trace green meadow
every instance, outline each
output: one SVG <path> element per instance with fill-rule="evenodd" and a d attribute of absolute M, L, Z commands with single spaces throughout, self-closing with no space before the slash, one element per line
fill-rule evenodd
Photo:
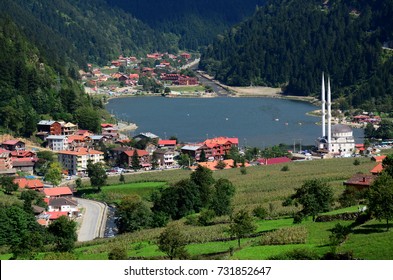
<path fill-rule="evenodd" d="M 187 225 L 186 218 L 170 222 L 179 224 L 189 243 L 186 247 L 191 259 L 223 259 L 246 260 L 271 259 L 285 259 L 288 253 L 295 252 L 299 258 L 303 256 L 319 258 L 333 250 L 338 253 L 351 253 L 355 259 L 377 260 L 393 259 L 393 230 L 385 231 L 386 222 L 373 220 L 357 226 L 353 226 L 351 232 L 341 244 L 334 248 L 330 244 L 331 229 L 338 223 L 345 226 L 351 225 L 355 221 L 344 221 L 314 222 L 309 217 L 299 224 L 294 224 L 292 214 L 300 209 L 293 206 L 284 208 L 281 202 L 308 179 L 318 178 L 327 182 L 333 188 L 336 199 L 344 190 L 343 182 L 356 173 L 369 173 L 376 163 L 367 158 L 360 158 L 360 165 L 353 165 L 354 159 L 339 159 L 304 161 L 286 164 L 289 168 L 288 172 L 281 170 L 284 165 L 258 166 L 248 167 L 245 175 L 237 168 L 213 172 L 214 179 L 227 178 L 236 186 L 236 193 L 233 202 L 234 211 L 244 208 L 251 210 L 261 205 L 268 211 L 268 220 L 255 219 L 257 229 L 253 235 L 241 239 L 240 245 L 228 234 L 229 216 L 215 218 L 210 226 Z M 120 235 L 112 238 L 104 238 L 86 242 L 77 242 L 73 257 L 80 260 L 107 260 L 109 251 L 119 248 L 125 249 L 130 259 L 163 259 L 167 256 L 158 250 L 157 239 L 164 228 L 154 228 Z M 108 186 L 103 187 L 101 193 L 89 192 L 87 187 L 82 189 L 87 197 L 96 195 L 95 199 L 101 199 L 111 203 L 119 202 L 124 196 L 137 194 L 146 199 L 156 189 L 167 186 L 190 176 L 191 170 L 172 170 L 168 171 L 130 173 L 125 175 L 125 184 L 119 183 L 119 176 L 108 178 Z M 322 213 L 331 215 L 358 211 L 358 206 L 343 208 L 337 203 L 330 213 Z M 9 258 L 5 251 L 1 259 Z M 45 258 L 44 252 L 41 258 Z"/>

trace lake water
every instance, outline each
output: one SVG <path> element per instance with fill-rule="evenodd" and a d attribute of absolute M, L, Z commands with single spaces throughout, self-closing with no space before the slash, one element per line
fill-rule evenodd
<path fill-rule="evenodd" d="M 221 136 L 238 137 L 241 146 L 245 145 L 263 148 L 281 143 L 290 144 L 315 145 L 315 139 L 321 135 L 321 126 L 316 124 L 321 119 L 305 114 L 318 108 L 308 103 L 283 99 L 263 98 L 233 98 L 229 97 L 209 98 L 175 98 L 153 97 L 132 97 L 111 99 L 106 106 L 107 110 L 122 120 L 136 123 L 138 128 L 133 135 L 143 132 L 151 132 L 163 138 L 168 138 L 176 135 L 181 142 L 198 142 L 209 138 Z M 357 143 L 363 143 L 363 130 L 354 129 L 354 135 Z"/>

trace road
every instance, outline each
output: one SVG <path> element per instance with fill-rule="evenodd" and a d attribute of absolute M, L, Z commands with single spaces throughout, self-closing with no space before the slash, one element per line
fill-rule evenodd
<path fill-rule="evenodd" d="M 106 220 L 106 214 L 107 208 L 105 204 L 95 201 L 78 198 L 77 199 L 80 208 L 84 208 L 81 224 L 78 230 L 78 241 L 87 241 L 95 239 L 97 237 L 103 237 L 104 233 L 105 226 Z"/>

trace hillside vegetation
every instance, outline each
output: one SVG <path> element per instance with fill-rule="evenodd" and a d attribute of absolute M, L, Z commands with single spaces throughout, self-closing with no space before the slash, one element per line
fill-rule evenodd
<path fill-rule="evenodd" d="M 347 109 L 352 106 L 370 111 L 377 110 L 386 112 L 392 110 L 393 74 L 393 59 L 391 50 L 385 50 L 381 47 L 393 40 L 393 32 L 391 20 L 393 16 L 393 5 L 391 1 L 363 1 L 341 0 L 317 1 L 295 0 L 270 1 L 258 9 L 254 16 L 240 24 L 232 27 L 205 50 L 201 59 L 200 67 L 225 84 L 235 86 L 244 86 L 255 85 L 281 87 L 286 94 L 320 96 L 321 72 L 326 72 L 331 76 L 333 98 L 341 98 L 339 104 L 341 109 Z"/>

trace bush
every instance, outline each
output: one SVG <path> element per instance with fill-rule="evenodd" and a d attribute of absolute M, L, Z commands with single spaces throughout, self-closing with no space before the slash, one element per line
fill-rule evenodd
<path fill-rule="evenodd" d="M 282 167 L 281 170 L 282 171 L 287 172 L 285 171 L 289 171 L 289 169 L 288 165 L 286 165 Z"/>
<path fill-rule="evenodd" d="M 242 175 L 246 175 L 247 173 L 247 171 L 245 167 L 240 167 L 240 171 Z"/>
<path fill-rule="evenodd" d="M 212 220 L 215 216 L 215 212 L 212 210 L 204 209 L 200 214 L 198 218 L 198 223 L 203 226 L 207 226 L 212 224 Z"/>
<path fill-rule="evenodd" d="M 304 216 L 301 212 L 297 212 L 299 213 L 295 213 L 293 216 L 293 220 L 294 218 L 293 223 L 296 224 L 300 224 L 302 221 L 304 217 Z"/>
<path fill-rule="evenodd" d="M 360 160 L 359 159 L 355 159 L 353 163 L 353 165 L 356 165 L 354 166 L 360 165 Z"/>
<path fill-rule="evenodd" d="M 319 256 L 315 253 L 312 251 L 308 249 L 295 249 L 295 250 L 279 255 L 269 258 L 271 260 L 318 260 L 319 258 Z"/>
<path fill-rule="evenodd" d="M 260 205 L 255 208 L 254 208 L 252 212 L 254 216 L 260 219 L 265 219 L 268 215 L 268 211 Z"/>
<path fill-rule="evenodd" d="M 109 252 L 108 257 L 109 260 L 126 260 L 128 259 L 127 252 L 125 248 L 115 247 L 117 248 L 114 248 Z"/>
<path fill-rule="evenodd" d="M 308 234 L 308 230 L 304 227 L 290 227 L 288 228 L 283 228 L 270 232 L 267 233 L 263 236 L 262 237 L 260 241 L 260 245 L 274 245 L 297 244 L 304 244 L 306 241 Z"/>
<path fill-rule="evenodd" d="M 338 245 L 342 243 L 347 237 L 351 231 L 351 227 L 347 226 L 344 226 L 339 223 L 337 223 L 334 228 L 333 228 L 330 230 L 332 234 L 329 237 L 330 241 L 332 245 Z"/>

